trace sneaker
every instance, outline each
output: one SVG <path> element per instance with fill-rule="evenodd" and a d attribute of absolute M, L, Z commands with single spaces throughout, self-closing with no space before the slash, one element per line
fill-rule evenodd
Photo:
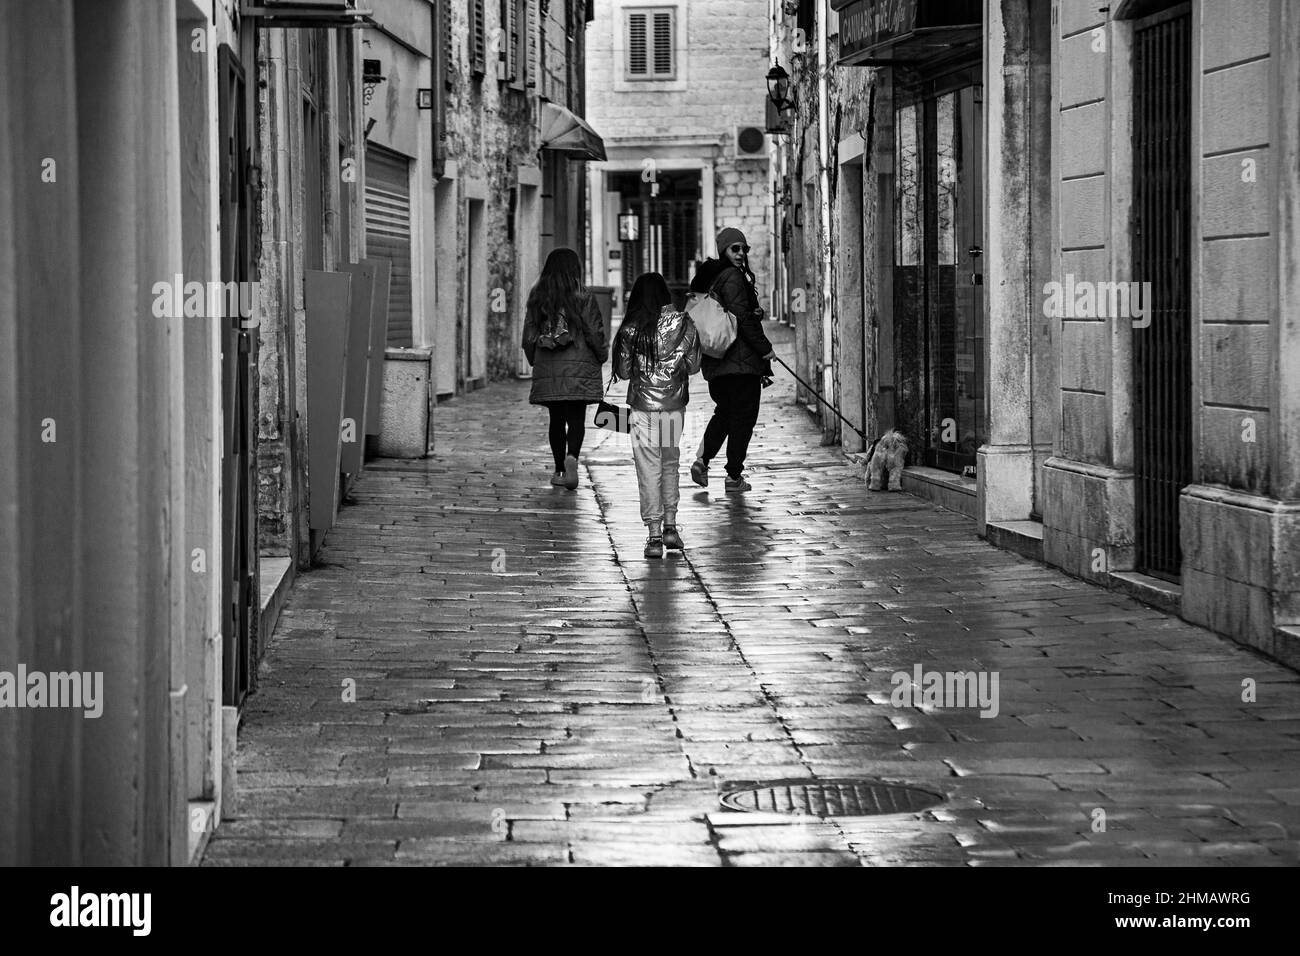
<path fill-rule="evenodd" d="M 701 458 L 697 458 L 690 467 L 690 475 L 693 482 L 699 486 L 703 487 L 707 487 L 708 483 L 708 464 Z"/>
<path fill-rule="evenodd" d="M 564 468 L 564 486 L 571 490 L 578 488 L 578 461 L 572 454 L 565 457 Z"/>
<path fill-rule="evenodd" d="M 664 543 L 662 537 L 648 537 L 644 550 L 644 556 L 647 558 L 662 558 L 664 553 Z"/>
<path fill-rule="evenodd" d="M 736 479 L 728 477 L 725 481 L 724 486 L 725 492 L 729 493 L 736 492 L 745 492 L 753 489 L 748 482 L 743 476 Z"/>
<path fill-rule="evenodd" d="M 564 486 L 566 480 L 563 472 L 557 472 L 550 478 L 550 484 L 554 486 Z"/>
<path fill-rule="evenodd" d="M 662 541 L 665 549 L 680 551 L 684 550 L 684 545 L 681 537 L 675 525 L 665 525 L 663 529 Z"/>

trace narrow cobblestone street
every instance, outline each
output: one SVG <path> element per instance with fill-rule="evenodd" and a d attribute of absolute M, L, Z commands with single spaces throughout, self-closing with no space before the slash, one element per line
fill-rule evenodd
<path fill-rule="evenodd" d="M 789 377 L 778 369 L 750 453 L 752 493 L 723 496 L 719 461 L 707 493 L 685 475 L 709 399 L 698 377 L 683 452 L 681 524 L 686 554 L 644 560 L 634 471 L 626 438 L 589 428 L 580 489 L 551 488 L 542 410 L 526 405 L 527 382 L 494 385 L 437 408 L 437 451 L 427 461 L 372 463 L 327 539 L 320 565 L 295 583 L 239 731 L 237 817 L 217 830 L 204 864 L 556 864 L 789 865 L 1294 864 L 1300 860 L 1300 686 L 1297 675 L 1205 630 L 983 543 L 969 520 L 902 493 L 873 493 L 793 400 Z M 735 781 L 869 776 L 921 785 L 946 796 L 932 811 L 823 821 L 722 810 L 717 792 Z M 893 673 L 979 671 L 1000 676 L 996 716 L 971 707 L 891 706 Z M 1254 681 L 1255 702 L 1242 701 L 1244 680 Z"/>

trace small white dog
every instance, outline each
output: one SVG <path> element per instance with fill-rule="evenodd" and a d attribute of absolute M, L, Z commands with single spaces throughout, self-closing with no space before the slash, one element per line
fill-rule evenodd
<path fill-rule="evenodd" d="M 902 474 L 909 448 L 908 440 L 901 432 L 891 428 L 875 441 L 866 468 L 869 490 L 876 491 L 882 490 L 882 483 L 887 478 L 887 488 L 891 491 L 900 491 Z"/>

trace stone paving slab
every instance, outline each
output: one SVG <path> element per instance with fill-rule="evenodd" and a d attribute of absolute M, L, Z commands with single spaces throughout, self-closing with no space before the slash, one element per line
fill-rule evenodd
<path fill-rule="evenodd" d="M 577 492 L 549 486 L 544 412 L 526 404 L 527 382 L 501 383 L 438 406 L 434 452 L 426 461 L 373 461 L 352 491 L 315 567 L 292 588 L 239 732 L 237 817 L 217 829 L 203 865 L 812 866 L 1294 865 L 1300 861 L 1300 680 L 1292 671 L 1174 617 L 985 544 L 968 519 L 900 493 L 872 493 L 779 382 L 767 391 L 751 451 L 751 493 L 730 495 L 682 479 L 683 553 L 647 562 L 627 439 L 590 428 Z M 944 802 L 922 813 L 827 820 L 725 811 L 718 794 L 738 781 L 865 776 L 915 784 L 945 795 Z M 911 696 L 916 667 L 923 673 L 998 676 L 997 715 L 968 698 Z M 697 378 L 682 456 L 688 463 L 708 411 L 707 387 Z M 778 348 L 790 353 L 789 330 L 772 329 Z"/>

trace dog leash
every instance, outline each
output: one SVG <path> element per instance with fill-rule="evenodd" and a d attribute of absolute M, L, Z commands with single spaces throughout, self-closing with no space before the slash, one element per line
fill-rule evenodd
<path fill-rule="evenodd" d="M 774 354 L 773 358 L 785 368 L 802 386 L 813 394 L 820 401 L 834 412 L 837 416 L 866 442 L 870 447 L 868 457 L 879 439 L 870 439 L 851 422 L 842 415 L 838 409 L 827 400 L 815 389 L 803 379 L 778 356 Z"/>

